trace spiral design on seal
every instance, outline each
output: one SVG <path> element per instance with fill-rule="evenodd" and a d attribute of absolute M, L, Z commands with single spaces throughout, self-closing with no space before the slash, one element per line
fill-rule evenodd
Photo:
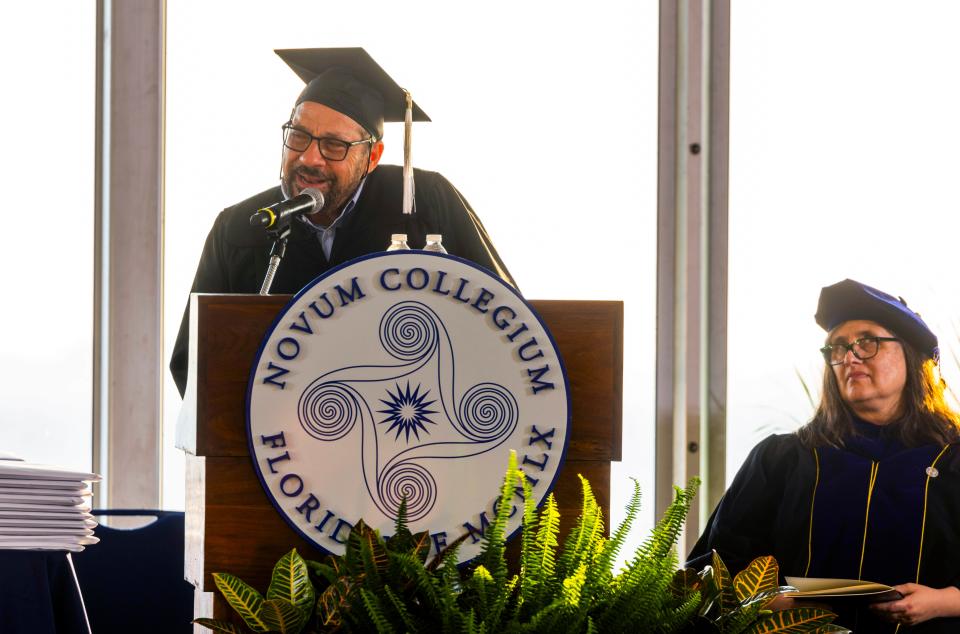
<path fill-rule="evenodd" d="M 410 522 L 414 522 L 426 516 L 434 506 L 437 496 L 437 487 L 435 479 L 425 468 L 417 464 L 408 462 L 401 462 L 383 472 L 380 476 L 378 488 L 381 500 L 387 514 L 395 518 L 399 512 L 401 502 L 406 498 L 407 512 L 407 518 Z"/>
<path fill-rule="evenodd" d="M 459 419 L 463 433 L 475 441 L 486 442 L 498 439 L 510 433 L 515 426 L 519 416 L 519 408 L 513 395 L 500 385 L 489 383 L 481 383 L 470 388 L 462 398 L 458 408 Z"/>
<path fill-rule="evenodd" d="M 422 358 L 432 350 L 436 344 L 438 336 L 435 314 L 423 305 L 411 302 L 396 304 L 384 314 L 380 324 L 380 337 L 381 343 L 387 352 L 398 359 L 410 361 Z"/>
<path fill-rule="evenodd" d="M 321 383 L 307 388 L 301 396 L 298 406 L 298 415 L 300 423 L 304 430 L 314 438 L 324 441 L 335 441 L 341 439 L 351 431 L 358 417 L 359 408 L 354 394 L 344 386 L 336 383 Z"/>

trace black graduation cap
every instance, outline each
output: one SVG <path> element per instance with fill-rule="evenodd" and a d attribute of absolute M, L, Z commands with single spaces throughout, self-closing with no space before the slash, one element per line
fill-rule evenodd
<path fill-rule="evenodd" d="M 857 319 L 873 321 L 892 331 L 907 341 L 924 356 L 937 360 L 939 356 L 938 341 L 936 336 L 923 321 L 919 314 L 910 309 L 902 298 L 892 296 L 882 291 L 850 279 L 846 279 L 833 285 L 822 288 L 815 317 L 817 324 L 829 332 L 844 322 Z"/>
<path fill-rule="evenodd" d="M 383 137 L 383 122 L 404 122 L 408 93 L 395 82 L 373 59 L 362 47 L 346 48 L 276 49 L 275 53 L 307 84 L 297 100 L 297 104 L 310 101 L 323 104 L 351 118 L 379 139 Z M 417 104 L 412 103 L 412 121 L 431 121 Z"/>

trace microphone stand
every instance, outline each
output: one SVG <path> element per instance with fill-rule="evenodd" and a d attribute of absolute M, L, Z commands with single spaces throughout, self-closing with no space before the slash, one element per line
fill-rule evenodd
<path fill-rule="evenodd" d="M 288 237 L 291 231 L 290 223 L 288 222 L 276 229 L 268 231 L 273 241 L 270 253 L 270 259 L 264 280 L 259 293 L 261 295 L 268 295 L 276 272 L 285 253 Z"/>

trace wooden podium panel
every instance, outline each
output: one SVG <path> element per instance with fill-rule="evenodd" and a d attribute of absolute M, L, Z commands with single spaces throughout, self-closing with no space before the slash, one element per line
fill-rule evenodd
<path fill-rule="evenodd" d="M 265 332 L 291 296 L 225 295 L 194 294 L 190 303 L 190 369 L 177 445 L 187 452 L 187 485 L 185 577 L 198 588 L 197 616 L 229 617 L 230 610 L 220 598 L 202 594 L 216 592 L 211 573 L 229 571 L 262 590 L 266 587 L 273 564 L 293 546 L 306 557 L 320 559 L 321 553 L 295 532 L 273 507 L 259 481 L 250 457 L 246 435 L 245 404 L 249 372 Z M 565 463 L 559 473 L 554 491 L 561 511 L 563 532 L 575 522 L 580 510 L 580 473 L 588 478 L 605 516 L 609 520 L 610 462 L 621 458 L 623 303 L 615 301 L 534 300 L 529 302 L 551 332 L 566 366 L 572 410 L 570 436 Z"/>

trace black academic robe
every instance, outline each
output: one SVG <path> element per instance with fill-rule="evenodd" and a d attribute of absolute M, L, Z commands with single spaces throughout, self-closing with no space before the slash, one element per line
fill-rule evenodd
<path fill-rule="evenodd" d="M 755 446 L 711 516 L 705 530 L 691 552 L 687 566 L 699 568 L 708 563 L 711 548 L 716 550 L 734 575 L 758 556 L 772 555 L 777 559 L 782 576 L 864 579 L 893 585 L 912 581 L 935 588 L 960 585 L 960 445 L 907 448 L 880 435 L 855 439 L 845 450 L 830 448 L 805 449 L 795 434 L 773 435 Z M 833 606 L 840 615 L 838 622 L 859 632 L 894 632 L 895 626 L 877 619 L 867 610 Z M 900 628 L 900 632 L 960 632 L 960 619 L 936 619 L 912 628 Z"/>
<path fill-rule="evenodd" d="M 442 234 L 444 246 L 449 253 L 469 260 L 486 268 L 510 284 L 516 286 L 488 237 L 482 224 L 461 194 L 441 174 L 414 169 L 415 191 L 415 215 L 402 214 L 402 167 L 382 164 L 368 175 L 355 207 L 338 227 L 329 259 L 325 255 L 315 232 L 298 221 L 293 222 L 285 255 L 275 276 L 271 289 L 271 294 L 294 294 L 322 273 L 351 259 L 384 250 L 390 243 L 391 233 L 407 233 L 410 248 L 422 248 L 428 233 Z M 206 240 L 191 290 L 202 293 L 259 293 L 267 269 L 271 240 L 262 228 L 249 226 L 249 217 L 257 210 L 283 199 L 278 185 L 222 211 L 218 216 Z M 185 391 L 188 362 L 188 307 L 184 314 L 170 363 L 170 369 L 181 395 Z"/>

